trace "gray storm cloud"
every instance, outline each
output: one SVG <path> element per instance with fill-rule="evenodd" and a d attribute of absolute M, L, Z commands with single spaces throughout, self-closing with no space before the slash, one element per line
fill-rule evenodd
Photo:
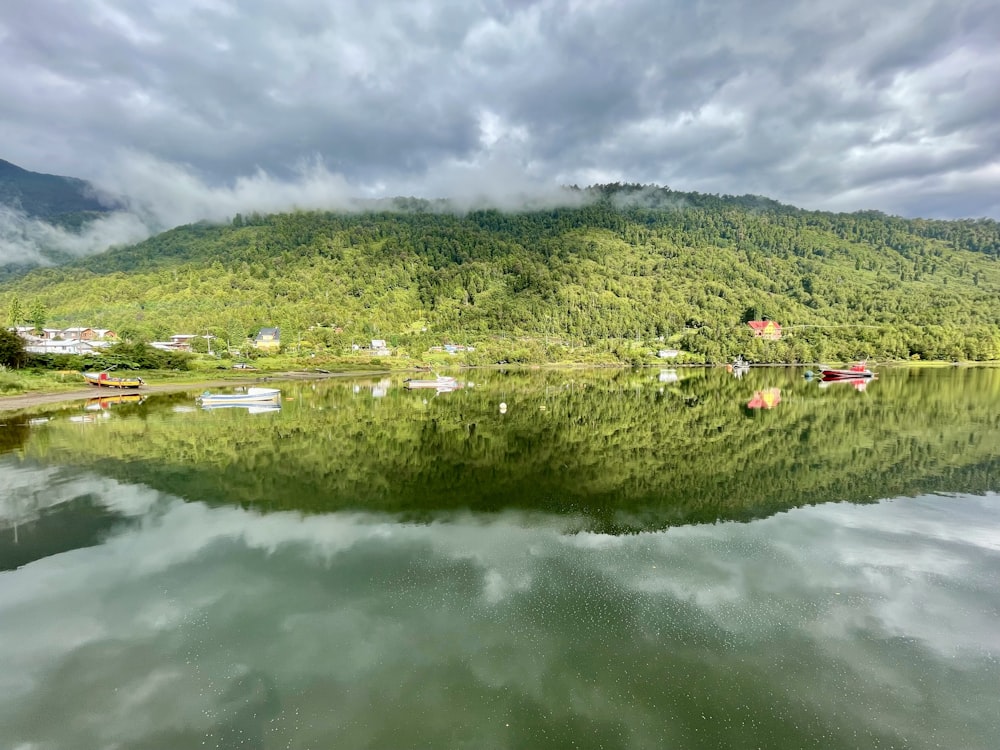
<path fill-rule="evenodd" d="M 475 4 L 418 0 L 384 2 L 293 0 L 280 5 L 215 2 L 128 3 L 122 0 L 41 1 L 11 6 L 0 19 L 0 90 L 3 98 L 2 157 L 31 170 L 82 177 L 127 195 L 136 214 L 157 225 L 223 217 L 239 210 L 326 207 L 354 199 L 406 195 L 517 207 L 527 198 L 555 194 L 561 185 L 625 181 L 712 193 L 759 194 L 808 208 L 843 210 L 877 209 L 913 217 L 1000 216 L 1000 46 L 1000 7 L 987 0 L 810 3 L 712 1 L 488 0 Z"/>

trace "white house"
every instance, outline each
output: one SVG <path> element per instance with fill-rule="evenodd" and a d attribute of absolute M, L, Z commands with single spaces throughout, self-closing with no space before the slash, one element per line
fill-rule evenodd
<path fill-rule="evenodd" d="M 91 340 L 97 337 L 93 329 L 86 327 L 71 327 L 62 330 L 62 338 L 69 340 L 72 339 Z"/>
<path fill-rule="evenodd" d="M 95 342 L 77 339 L 71 339 L 69 340 L 40 340 L 29 343 L 25 346 L 25 351 L 32 353 L 45 354 L 93 354 L 98 347 Z"/>

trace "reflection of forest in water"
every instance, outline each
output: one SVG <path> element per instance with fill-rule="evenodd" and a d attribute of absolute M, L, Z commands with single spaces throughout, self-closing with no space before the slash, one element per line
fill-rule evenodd
<path fill-rule="evenodd" d="M 592 528 L 613 531 L 650 529 L 685 523 L 758 517 L 803 504 L 840 500 L 860 501 L 935 491 L 977 493 L 999 489 L 1000 369 L 887 369 L 862 393 L 846 385 L 822 389 L 794 369 L 760 368 L 738 379 L 720 370 L 683 369 L 661 378 L 656 370 L 467 371 L 460 379 L 468 386 L 450 393 L 403 390 L 401 377 L 284 383 L 280 413 L 252 415 L 241 409 L 209 412 L 174 409 L 193 404 L 193 394 L 152 397 L 140 405 L 123 405 L 96 423 L 71 422 L 66 408 L 38 427 L 8 426 L 18 443 L 4 446 L 33 462 L 75 465 L 196 500 L 316 513 L 348 509 L 398 513 L 421 520 L 443 512 L 520 510 L 581 515 Z"/>

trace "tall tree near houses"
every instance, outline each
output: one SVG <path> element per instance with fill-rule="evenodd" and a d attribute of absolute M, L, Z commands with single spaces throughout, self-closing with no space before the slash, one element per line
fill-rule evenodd
<path fill-rule="evenodd" d="M 19 326 L 23 323 L 24 313 L 19 297 L 15 294 L 11 299 L 8 308 L 8 326 L 13 327 Z"/>
<path fill-rule="evenodd" d="M 47 321 L 48 311 L 45 305 L 39 299 L 32 302 L 29 312 L 28 320 L 33 326 L 36 332 L 40 332 L 44 327 Z"/>

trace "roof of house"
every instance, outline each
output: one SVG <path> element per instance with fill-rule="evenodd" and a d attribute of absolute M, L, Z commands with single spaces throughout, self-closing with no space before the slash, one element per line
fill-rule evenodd
<path fill-rule="evenodd" d="M 765 320 L 763 321 L 749 321 L 748 324 L 750 327 L 756 330 L 761 330 L 770 327 L 781 328 L 780 324 L 775 321 L 769 320 Z"/>
<path fill-rule="evenodd" d="M 280 328 L 275 327 L 273 328 L 261 328 L 256 338 L 259 340 L 266 336 L 270 336 L 276 338 L 280 338 Z"/>
<path fill-rule="evenodd" d="M 76 339 L 70 339 L 61 341 L 45 340 L 31 342 L 25 347 L 28 352 L 41 353 L 57 351 L 74 351 L 79 352 L 85 350 L 92 350 L 96 348 L 94 342 Z"/>

